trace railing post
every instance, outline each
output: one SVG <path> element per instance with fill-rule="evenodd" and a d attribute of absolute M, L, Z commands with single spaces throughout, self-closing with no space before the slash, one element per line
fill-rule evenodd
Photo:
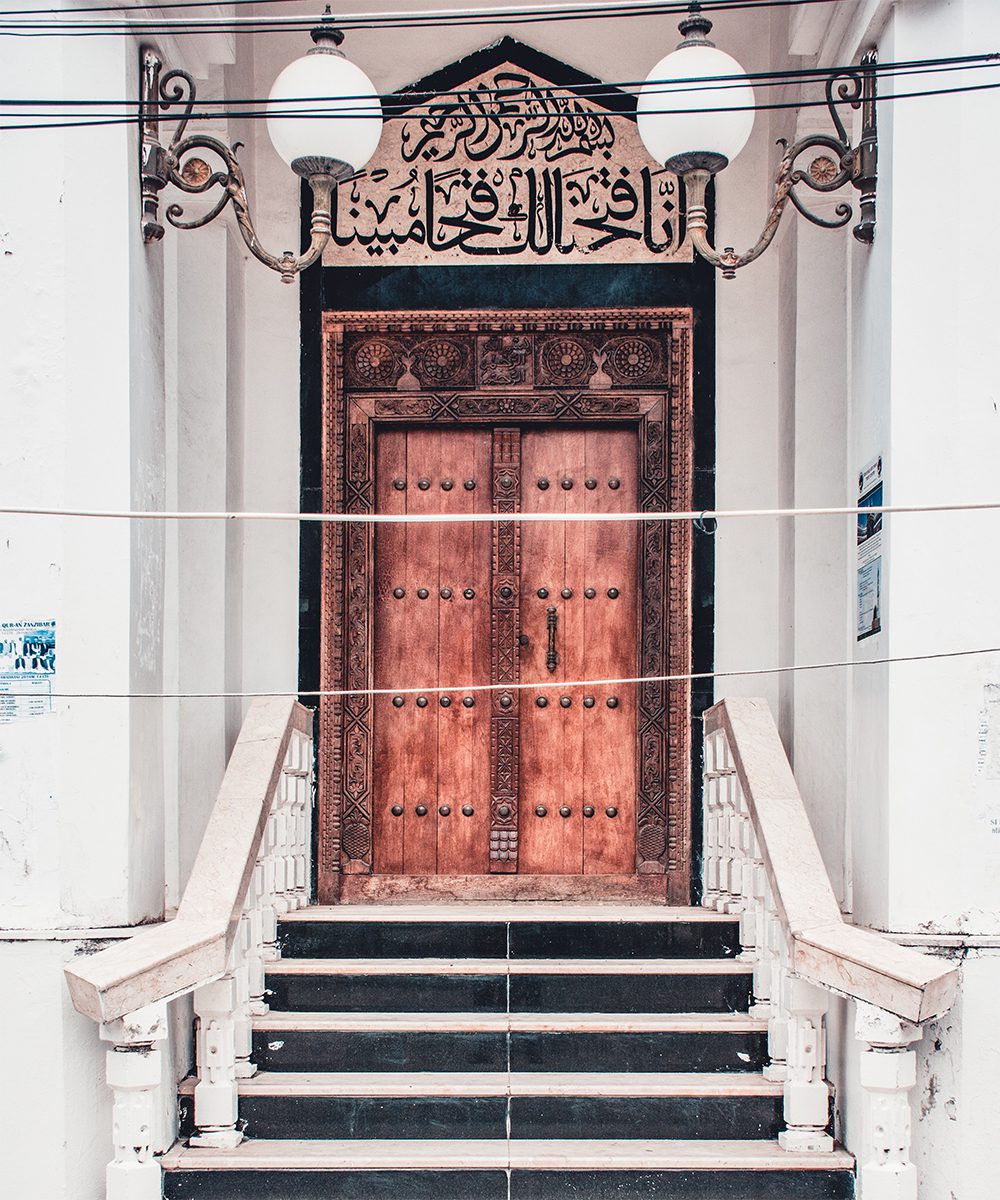
<path fill-rule="evenodd" d="M 779 1134 L 779 1143 L 784 1150 L 803 1152 L 825 1152 L 833 1149 L 833 1140 L 827 1131 L 830 1113 L 830 1090 L 825 1078 L 826 1056 L 826 1034 L 824 1020 L 829 1005 L 829 992 L 797 978 L 786 976 L 784 983 L 784 1007 L 788 1014 L 787 1039 L 787 1073 L 784 1085 L 784 1116 L 787 1128 Z"/>
<path fill-rule="evenodd" d="M 194 990 L 194 1008 L 197 1019 L 196 1047 L 198 1078 L 194 1094 L 194 1121 L 197 1131 L 190 1140 L 192 1145 L 230 1149 L 242 1142 L 243 1134 L 238 1128 L 237 1039 L 237 1016 L 238 986 L 236 976 L 231 972 Z"/>
<path fill-rule="evenodd" d="M 866 1146 L 859 1172 L 860 1200 L 917 1200 L 917 1173 L 915 1164 L 910 1159 L 911 1131 L 911 1113 L 908 1093 L 916 1082 L 916 1053 L 908 1047 L 921 1039 L 921 1028 L 870 1004 L 858 1002 L 855 1029 L 857 1038 L 868 1047 L 860 1055 L 860 1082 L 867 1095 Z"/>
<path fill-rule="evenodd" d="M 113 1092 L 113 1131 L 114 1159 L 106 1168 L 106 1200 L 160 1200 L 162 1193 L 162 1171 L 154 1155 L 154 1134 L 156 1119 L 156 1094 L 161 1082 L 162 1056 L 157 1044 L 167 1037 L 166 1003 L 158 1003 L 101 1026 L 101 1039 L 113 1043 L 106 1055 L 106 1078 Z"/>
<path fill-rule="evenodd" d="M 765 942 L 767 948 L 770 1002 L 768 1013 L 768 1054 L 770 1061 L 764 1069 L 765 1078 L 773 1082 L 783 1082 L 789 1077 L 787 1064 L 790 1020 L 787 1008 L 788 958 L 788 945 L 769 885 L 766 891 L 767 928 Z"/>

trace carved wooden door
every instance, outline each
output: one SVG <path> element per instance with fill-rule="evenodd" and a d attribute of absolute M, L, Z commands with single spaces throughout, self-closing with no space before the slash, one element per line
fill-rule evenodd
<path fill-rule="evenodd" d="M 636 719 L 634 685 L 620 682 L 582 686 L 580 681 L 632 679 L 636 673 L 636 527 L 560 520 L 543 522 L 384 524 L 375 536 L 374 722 L 374 873 L 400 875 L 476 875 L 490 872 L 535 875 L 628 875 L 635 865 Z M 634 431 L 580 426 L 525 429 L 506 427 L 386 429 L 376 441 L 377 511 L 400 515 L 486 513 L 503 505 L 528 513 L 567 515 L 635 510 L 637 439 Z M 493 693 L 460 686 L 492 682 L 498 687 Z"/>
<path fill-rule="evenodd" d="M 324 323 L 324 511 L 360 515 L 362 520 L 324 524 L 318 887 L 321 902 L 419 893 L 460 896 L 640 895 L 688 904 L 690 879 L 690 527 L 652 514 L 691 507 L 691 313 L 686 310 L 608 310 L 327 314 Z M 650 518 L 616 523 L 503 519 L 523 514 L 651 513 Z M 425 516 L 492 514 L 488 522 L 369 523 L 368 513 Z"/>

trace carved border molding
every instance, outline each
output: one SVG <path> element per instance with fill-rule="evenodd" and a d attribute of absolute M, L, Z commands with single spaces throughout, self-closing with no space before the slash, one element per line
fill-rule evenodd
<path fill-rule="evenodd" d="M 323 324 L 323 512 L 372 512 L 375 432 L 379 423 L 491 423 L 494 427 L 493 510 L 516 512 L 518 485 L 511 490 L 500 477 L 519 479 L 518 432 L 510 423 L 580 421 L 632 423 L 640 435 L 639 499 L 642 511 L 691 508 L 693 467 L 692 408 L 692 312 L 688 309 L 604 309 L 487 312 L 325 313 Z M 690 682 L 678 681 L 640 685 L 637 736 L 637 874 L 666 874 L 669 903 L 689 904 L 691 839 Z M 338 899 L 340 874 L 368 874 L 372 868 L 372 706 L 370 697 L 323 698 L 320 709 L 318 863 L 320 903 Z M 372 579 L 374 536 L 371 525 L 323 526 L 321 689 L 367 689 L 372 681 Z M 683 675 L 691 669 L 691 527 L 685 522 L 649 521 L 640 526 L 640 621 L 638 666 L 641 676 Z M 491 872 L 516 870 L 517 691 L 506 710 L 495 693 L 492 704 Z M 519 525 L 505 522 L 493 526 L 493 682 L 517 682 L 497 642 L 517 636 L 516 590 L 512 623 L 500 593 L 508 574 L 516 586 Z M 354 388 L 344 349 L 357 334 L 375 341 L 394 339 L 392 370 L 385 368 L 383 350 L 368 356 L 373 386 Z M 623 373 L 643 368 L 650 338 L 662 351 L 655 375 L 647 385 L 624 386 Z M 562 334 L 558 359 L 537 337 Z M 616 366 L 609 367 L 607 346 L 622 347 Z M 483 383 L 483 363 L 504 385 Z M 456 350 L 442 334 L 466 335 Z M 417 365 L 417 343 L 423 346 L 424 366 Z M 552 379 L 561 370 L 579 379 Z M 581 366 L 579 347 L 593 359 Z M 492 338 L 484 361 L 483 335 Z"/>

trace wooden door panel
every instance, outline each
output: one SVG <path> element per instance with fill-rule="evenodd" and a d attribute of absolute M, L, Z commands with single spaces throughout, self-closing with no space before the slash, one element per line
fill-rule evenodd
<path fill-rule="evenodd" d="M 583 760 L 585 802 L 594 808 L 594 815 L 584 822 L 583 873 L 588 874 L 621 874 L 635 869 L 636 813 L 636 701 L 634 684 L 588 688 L 595 705 L 585 710 Z M 588 584 L 597 594 L 585 603 L 582 642 L 586 648 L 586 674 L 591 679 L 635 677 L 637 665 L 637 525 L 621 524 L 586 523 L 584 558 Z M 587 512 L 634 512 L 637 506 L 637 440 L 634 431 L 591 429 L 586 432 L 586 473 L 597 485 L 586 491 Z"/>
<path fill-rule="evenodd" d="M 373 863 L 377 873 L 394 874 L 402 873 L 406 815 L 417 801 L 407 799 L 406 749 L 414 736 L 413 721 L 418 711 L 411 696 L 403 707 L 393 707 L 391 696 L 376 696 L 373 703 L 374 741 Z M 374 642 L 373 685 L 376 689 L 402 687 L 406 669 L 407 596 L 397 597 L 393 591 L 405 585 L 407 525 L 388 524 L 377 527 L 375 534 Z M 393 487 L 393 479 L 406 478 L 406 433 L 398 429 L 381 434 L 376 447 L 376 512 L 403 515 L 406 510 L 406 494 Z M 392 808 L 402 809 L 402 813 L 393 813 Z"/>
<path fill-rule="evenodd" d="M 433 687 L 438 677 L 439 637 L 438 593 L 440 586 L 439 525 L 432 523 L 409 525 L 407 538 L 406 625 L 403 635 L 403 686 Z M 408 696 L 400 712 L 413 705 L 415 716 L 405 751 L 407 801 L 404 855 L 405 874 L 436 874 L 437 865 L 438 716 L 440 709 L 439 698 L 431 692 L 424 707 Z M 442 432 L 434 427 L 413 429 L 407 432 L 406 506 L 409 514 L 418 515 L 437 511 L 440 492 L 419 486 L 421 481 L 439 477 Z"/>
<path fill-rule="evenodd" d="M 562 803 L 558 821 L 561 850 L 553 873 L 581 873 L 583 858 L 583 759 L 584 737 L 582 695 L 579 688 L 566 688 L 550 695 L 562 727 Z M 563 574 L 557 608 L 557 646 L 559 661 L 556 676 L 562 682 L 586 679 L 587 657 L 584 636 L 585 525 L 567 521 L 563 526 Z M 559 487 L 564 499 L 564 513 L 584 511 L 585 434 L 583 430 L 563 427 L 561 431 L 563 448 Z"/>
<path fill-rule="evenodd" d="M 438 706 L 437 874 L 478 874 L 488 871 L 489 787 L 489 697 L 460 687 L 489 679 L 489 579 L 491 543 L 489 526 L 469 523 L 439 525 L 439 592 L 436 600 L 439 616 L 438 685 L 455 689 L 447 694 L 448 706 Z M 489 509 L 489 432 L 477 429 L 443 431 L 440 463 L 431 487 L 439 493 L 441 512 L 467 513 Z M 470 490 L 463 485 L 467 479 L 476 484 Z"/>
<path fill-rule="evenodd" d="M 564 771 L 562 727 L 557 692 L 549 688 L 534 690 L 529 688 L 522 691 L 518 872 L 523 873 L 561 873 L 562 843 L 558 811 L 562 804 Z M 565 528 L 561 522 L 525 522 L 521 532 L 521 683 L 549 682 L 559 677 L 547 669 L 548 635 L 548 609 L 558 612 L 564 570 Z M 564 491 L 559 487 L 564 455 L 561 432 L 557 430 L 524 430 L 521 441 L 522 512 L 565 512 Z"/>

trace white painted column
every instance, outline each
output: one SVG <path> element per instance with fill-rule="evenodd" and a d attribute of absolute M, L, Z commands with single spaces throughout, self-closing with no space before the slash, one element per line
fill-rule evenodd
<path fill-rule="evenodd" d="M 107 1082 L 114 1094 L 113 1113 L 114 1158 L 106 1172 L 106 1200 L 160 1200 L 162 1193 L 161 1167 L 153 1155 L 156 1124 L 157 1093 L 162 1075 L 162 1055 L 158 1044 L 168 1036 L 166 1005 L 161 1003 L 138 1011 L 101 1027 L 101 1039 L 113 1043 L 106 1056 Z"/>
<path fill-rule="evenodd" d="M 860 1200 L 918 1200 L 918 1171 L 910 1158 L 911 1116 L 909 1093 L 916 1081 L 916 1053 L 909 1047 L 921 1039 L 920 1028 L 871 1005 L 862 1003 L 857 1006 L 855 1031 L 858 1039 L 867 1047 L 860 1055 L 860 1083 L 866 1093 L 865 1144 L 859 1169 Z"/>

